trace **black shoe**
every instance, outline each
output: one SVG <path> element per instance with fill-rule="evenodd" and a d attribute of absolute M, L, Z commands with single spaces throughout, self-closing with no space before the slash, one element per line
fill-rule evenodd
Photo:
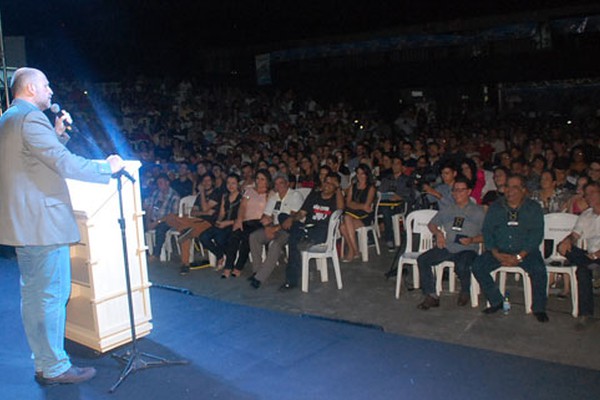
<path fill-rule="evenodd" d="M 261 281 L 257 280 L 253 275 L 250 280 L 250 283 L 253 288 L 258 289 L 259 289 L 261 285 Z"/>
<path fill-rule="evenodd" d="M 495 313 L 500 310 L 501 310 L 503 306 L 502 301 L 501 303 L 489 307 L 483 310 L 482 312 L 486 314 L 491 314 Z"/>
<path fill-rule="evenodd" d="M 542 322 L 542 323 L 550 321 L 549 320 L 549 318 L 546 312 L 535 312 L 533 313 L 536 318 L 538 322 Z"/>
<path fill-rule="evenodd" d="M 439 307 L 440 303 L 440 300 L 433 297 L 429 295 L 427 295 L 423 301 L 419 304 L 418 303 L 417 308 L 423 310 L 427 310 L 433 307 Z"/>
<path fill-rule="evenodd" d="M 286 282 L 280 286 L 279 291 L 281 292 L 285 292 L 291 290 L 289 289 L 293 289 L 297 286 L 295 285 L 290 284 L 292 283 Z"/>
<path fill-rule="evenodd" d="M 468 293 L 461 292 L 459 295 L 457 302 L 457 305 L 461 307 L 465 306 L 469 303 L 470 299 L 470 294 Z"/>
<path fill-rule="evenodd" d="M 192 228 L 185 228 L 180 234 L 177 239 L 177 242 L 180 244 L 187 239 L 188 239 L 191 234 L 193 230 Z"/>
<path fill-rule="evenodd" d="M 254 273 L 249 277 L 246 279 L 251 282 L 254 280 L 255 280 L 256 273 Z"/>
<path fill-rule="evenodd" d="M 188 265 L 182 265 L 180 268 L 180 275 L 187 275 L 190 271 L 190 266 Z"/>
<path fill-rule="evenodd" d="M 46 386 L 50 386 L 60 384 L 75 384 L 79 383 L 84 382 L 93 378 L 96 374 L 96 370 L 92 367 L 84 367 L 80 368 L 75 366 L 71 366 L 67 371 L 60 375 L 56 377 L 52 378 L 45 378 L 37 371 L 35 375 L 35 379 L 38 384 Z"/>

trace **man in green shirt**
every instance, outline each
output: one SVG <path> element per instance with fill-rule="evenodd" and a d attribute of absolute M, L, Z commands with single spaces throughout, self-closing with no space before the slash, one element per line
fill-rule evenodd
<path fill-rule="evenodd" d="M 495 313 L 502 308 L 503 297 L 489 273 L 502 266 L 520 266 L 531 276 L 533 295 L 533 313 L 539 322 L 547 322 L 549 319 L 545 311 L 547 299 L 546 287 L 547 283 L 547 273 L 539 247 L 543 239 L 544 231 L 544 219 L 542 210 L 538 203 L 528 198 L 524 177 L 517 175 L 508 177 L 504 199 L 499 199 L 491 205 L 484 221 L 483 232 L 486 251 L 475 259 L 472 270 L 491 306 L 482 311 L 487 314 Z"/>

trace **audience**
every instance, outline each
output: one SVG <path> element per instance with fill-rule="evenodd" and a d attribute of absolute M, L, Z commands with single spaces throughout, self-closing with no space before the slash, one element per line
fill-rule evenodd
<path fill-rule="evenodd" d="M 365 111 L 348 102 L 321 103 L 313 97 L 290 91 L 256 89 L 252 92 L 230 87 L 206 87 L 193 80 L 156 82 L 141 78 L 128 83 L 99 84 L 88 96 L 72 96 L 79 89 L 73 84 L 59 86 L 67 92 L 56 94 L 85 130 L 89 130 L 101 150 L 125 152 L 126 148 L 114 149 L 118 141 L 101 135 L 103 124 L 94 112 L 96 103 L 107 104 L 130 147 L 130 156 L 143 162 L 140 177 L 146 215 L 146 229 L 155 229 L 156 243 L 151 259 L 159 256 L 168 225 L 164 217 L 177 213 L 179 199 L 193 193 L 202 195 L 205 180 L 210 177 L 215 209 L 211 227 L 199 236 L 203 246 L 215 254 L 220 268 L 228 260 L 224 276 L 239 275 L 247 258 L 250 232 L 266 228 L 260 223 L 270 190 L 266 176 L 287 175 L 291 187 L 312 188 L 311 196 L 322 196 L 332 171 L 347 192 L 340 206 L 347 209 L 341 229 L 348 247 L 346 261 L 358 256 L 355 229 L 372 220 L 377 189 L 382 195 L 382 203 L 395 204 L 380 207 L 384 240 L 393 249 L 391 215 L 402 209 L 393 202 L 403 200 L 409 209 L 436 208 L 442 211 L 455 203 L 451 187 L 464 176 L 473 188 L 471 195 L 474 201 L 492 209 L 497 202 L 506 203 L 507 173 L 523 174 L 527 190 L 523 194 L 538 201 L 546 212 L 569 212 L 580 215 L 589 205 L 582 189 L 587 182 L 600 182 L 600 123 L 598 116 L 566 126 L 562 119 L 538 112 L 535 117 L 516 110 L 483 118 L 477 110 L 436 115 L 433 110 L 424 118 L 418 118 L 415 108 L 407 107 L 394 123 L 388 123 L 374 110 Z M 237 178 L 229 173 L 242 174 L 243 205 L 238 215 L 240 193 Z M 538 293 L 534 312 L 545 313 Z M 262 168 L 267 170 L 255 181 L 255 171 Z M 290 271 L 297 271 L 299 265 L 293 265 Z M 497 306 L 494 292 L 492 305 Z"/>

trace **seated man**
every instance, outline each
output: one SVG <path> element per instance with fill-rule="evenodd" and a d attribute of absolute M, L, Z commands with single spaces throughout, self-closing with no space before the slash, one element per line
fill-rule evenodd
<path fill-rule="evenodd" d="M 497 199 L 490 207 L 486 215 L 483 227 L 484 243 L 487 250 L 475 259 L 472 268 L 472 272 L 478 281 L 485 296 L 491 305 L 482 312 L 488 314 L 495 313 L 503 307 L 503 295 L 495 285 L 490 273 L 501 266 L 519 266 L 525 270 L 531 278 L 533 293 L 533 313 L 539 322 L 547 322 L 549 319 L 545 311 L 547 299 L 546 287 L 547 283 L 547 277 L 546 268 L 539 248 L 544 236 L 544 219 L 542 209 L 538 203 L 526 197 L 527 190 L 525 184 L 525 178 L 519 175 L 511 175 L 507 181 L 504 198 Z"/>
<path fill-rule="evenodd" d="M 179 206 L 180 197 L 175 190 L 170 187 L 170 180 L 166 174 L 161 174 L 156 178 L 157 188 L 146 202 L 144 206 L 147 218 L 146 225 L 147 230 L 155 230 L 155 241 L 153 249 L 153 253 L 149 255 L 149 260 L 153 261 L 159 258 L 166 237 L 166 233 L 170 228 L 165 219 L 169 214 L 173 214 L 177 215 Z"/>
<path fill-rule="evenodd" d="M 455 166 L 451 163 L 447 163 L 442 166 L 440 174 L 441 176 L 442 182 L 432 187 L 429 183 L 425 182 L 422 184 L 421 193 L 426 195 L 425 197 L 428 203 L 437 203 L 437 210 L 442 210 L 452 204 L 453 204 L 454 200 L 451 194 L 453 183 L 457 176 L 457 172 Z"/>
<path fill-rule="evenodd" d="M 584 196 L 590 207 L 579 216 L 572 232 L 564 240 L 559 243 L 558 248 L 559 252 L 563 255 L 573 264 L 577 266 L 578 289 L 579 303 L 579 319 L 577 329 L 587 328 L 590 323 L 594 310 L 594 302 L 592 280 L 592 274 L 593 270 L 600 267 L 600 182 L 590 182 L 584 188 Z M 580 239 L 586 240 L 587 250 L 583 250 L 574 244 Z"/>
<path fill-rule="evenodd" d="M 300 192 L 289 188 L 290 185 L 288 176 L 284 174 L 277 174 L 274 179 L 275 192 L 271 194 L 264 211 L 261 221 L 264 228 L 257 230 L 250 235 L 249 240 L 254 275 L 250 279 L 252 286 L 258 289 L 273 271 L 282 253 L 283 248 L 287 244 L 289 236 L 289 230 L 292 225 L 293 220 L 293 216 L 300 208 L 303 202 L 303 198 Z M 267 255 L 263 262 L 262 255 L 263 246 L 269 244 Z"/>
<path fill-rule="evenodd" d="M 286 269 L 286 280 L 279 290 L 285 290 L 297 287 L 300 280 L 302 264 L 301 251 L 308 245 L 326 242 L 329 223 L 331 216 L 335 210 L 344 208 L 344 201 L 343 194 L 340 187 L 340 179 L 339 175 L 335 173 L 331 173 L 325 180 L 321 191 L 312 191 L 304 202 L 301 209 L 293 216 L 294 223 L 290 229 L 289 246 L 289 258 L 288 265 Z M 306 222 L 301 223 L 302 219 Z"/>
<path fill-rule="evenodd" d="M 210 172 L 205 174 L 201 177 L 197 187 L 198 193 L 189 214 L 184 210 L 182 218 L 175 214 L 171 214 L 165 217 L 165 220 L 170 227 L 180 232 L 179 240 L 181 251 L 181 261 L 180 274 L 185 275 L 189 273 L 191 268 L 190 263 L 190 249 L 193 244 L 193 239 L 199 236 L 212 227 L 217 218 L 221 199 L 221 195 L 215 187 L 215 176 Z"/>
<path fill-rule="evenodd" d="M 379 211 L 382 215 L 384 226 L 384 235 L 387 246 L 390 251 L 394 251 L 392 215 L 403 212 L 405 208 L 405 204 L 410 205 L 414 202 L 415 194 L 411 178 L 404 174 L 404 168 L 401 157 L 397 154 L 392 157 L 392 174 L 384 177 L 379 188 L 382 197 L 379 206 Z"/>
<path fill-rule="evenodd" d="M 458 300 L 458 306 L 464 306 L 469 302 L 470 296 L 471 265 L 477 256 L 478 244 L 483 241 L 482 228 L 485 215 L 483 208 L 473 203 L 469 199 L 472 190 L 467 179 L 463 177 L 457 177 L 453 185 L 452 192 L 455 203 L 438 212 L 428 224 L 429 230 L 434 234 L 436 241 L 436 246 L 422 254 L 417 259 L 420 275 L 420 283 L 425 298 L 417 307 L 422 310 L 427 310 L 432 307 L 438 307 L 440 303 L 435 287 L 432 267 L 444 261 L 454 261 L 455 269 L 461 283 L 461 289 Z M 440 228 L 444 228 L 445 234 Z"/>

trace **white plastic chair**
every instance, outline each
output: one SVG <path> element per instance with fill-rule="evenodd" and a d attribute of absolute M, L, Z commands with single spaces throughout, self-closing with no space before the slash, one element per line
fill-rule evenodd
<path fill-rule="evenodd" d="M 378 215 L 379 204 L 381 195 L 378 191 L 377 196 L 375 203 L 375 208 L 374 219 L 371 225 L 361 227 L 356 229 L 358 249 L 361 254 L 361 258 L 363 262 L 368 262 L 369 256 L 368 250 L 369 246 L 368 238 L 368 234 L 372 233 L 377 254 L 380 255 L 380 248 L 378 238 L 378 225 L 376 216 Z M 344 253 L 345 241 L 342 236 L 342 244 L 341 248 L 343 257 Z"/>
<path fill-rule="evenodd" d="M 406 214 L 408 205 L 405 201 L 404 206 L 404 210 L 400 213 L 392 215 L 392 223 L 394 239 L 394 243 L 396 247 L 401 247 L 401 236 L 400 221 L 402 221 L 404 225 L 406 221 Z"/>
<path fill-rule="evenodd" d="M 506 285 L 506 274 L 511 273 L 516 274 L 522 278 L 523 286 L 525 309 L 526 314 L 530 314 L 532 311 L 532 291 L 531 280 L 528 273 L 522 268 L 517 266 L 502 266 L 490 273 L 495 281 L 500 274 L 499 281 L 499 289 L 501 293 L 505 293 Z"/>
<path fill-rule="evenodd" d="M 474 275 L 471 272 L 471 281 L 470 292 L 471 304 L 472 308 L 476 308 L 479 304 L 478 297 L 481 291 L 480 285 Z"/>
<path fill-rule="evenodd" d="M 417 257 L 424 252 L 432 248 L 433 244 L 433 236 L 427 225 L 438 211 L 434 210 L 418 210 L 409 214 L 406 220 L 406 228 L 407 234 L 406 251 L 399 259 L 397 269 L 397 273 L 395 297 L 399 299 L 402 279 L 403 264 L 408 264 L 412 265 L 413 271 L 413 284 L 414 288 L 420 287 L 419 280 L 419 274 L 417 262 Z M 413 234 L 419 234 L 419 244 L 417 250 L 413 251 Z"/>
<path fill-rule="evenodd" d="M 443 289 L 442 287 L 443 275 L 444 269 L 448 269 L 449 287 L 449 292 L 454 293 L 456 290 L 456 284 L 455 265 L 453 261 L 446 261 L 434 266 L 436 281 L 436 292 L 438 297 Z M 473 297 L 473 287 L 472 283 L 475 279 L 471 274 L 471 294 Z M 475 296 L 479 295 L 479 288 L 478 283 L 475 290 Z M 478 253 L 480 256 L 483 247 L 481 243 L 479 246 Z M 471 301 L 473 305 L 473 298 Z"/>
<path fill-rule="evenodd" d="M 311 192 L 312 190 L 312 188 L 306 188 L 302 187 L 304 188 L 300 188 L 294 189 L 302 195 L 303 199 L 303 200 L 307 200 L 306 199 Z"/>
<path fill-rule="evenodd" d="M 454 273 L 455 271 L 455 265 L 453 261 L 444 261 L 439 264 L 433 266 L 436 279 L 436 294 L 439 296 L 443 288 L 442 286 L 443 276 L 444 269 L 448 269 L 449 292 L 454 293 L 456 289 L 456 277 Z"/>
<path fill-rule="evenodd" d="M 332 259 L 338 289 L 342 289 L 342 280 L 338 255 L 336 247 L 336 242 L 338 238 L 338 231 L 340 220 L 343 210 L 336 210 L 330 218 L 326 242 L 314 245 L 307 249 L 301 252 L 302 260 L 302 292 L 308 292 L 309 276 L 309 265 L 310 259 L 316 259 L 317 267 L 320 272 L 322 282 L 328 282 L 328 276 L 327 259 Z"/>
<path fill-rule="evenodd" d="M 361 227 L 356 229 L 358 246 L 363 262 L 367 262 L 369 259 L 369 254 L 368 247 L 369 249 L 368 234 L 372 233 L 377 255 L 380 255 L 380 249 L 378 237 L 378 226 L 377 217 L 379 209 L 379 204 L 381 199 L 381 195 L 378 191 L 376 195 L 373 223 L 372 221 L 371 225 Z"/>
<path fill-rule="evenodd" d="M 543 258 L 548 274 L 552 273 L 567 274 L 570 278 L 570 291 L 572 303 L 572 317 L 578 317 L 578 291 L 576 271 L 577 267 L 568 264 L 568 260 L 558 253 L 557 247 L 560 242 L 572 232 L 578 217 L 574 214 L 562 213 L 552 213 L 544 215 L 544 240 L 540 246 L 540 250 L 545 257 L 545 243 L 549 240 L 552 250 L 550 256 Z"/>

